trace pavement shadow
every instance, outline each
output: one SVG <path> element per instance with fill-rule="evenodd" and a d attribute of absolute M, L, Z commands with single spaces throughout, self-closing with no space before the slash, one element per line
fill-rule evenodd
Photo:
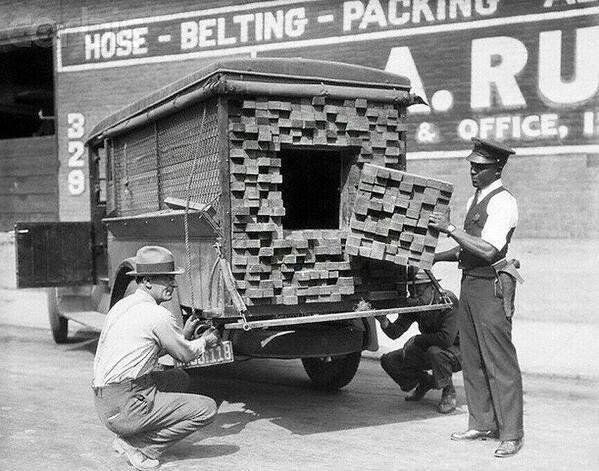
<path fill-rule="evenodd" d="M 248 423 L 258 420 L 267 420 L 296 434 L 304 435 L 432 419 L 443 417 L 435 410 L 440 397 L 440 391 L 432 392 L 419 403 L 406 402 L 398 387 L 373 365 L 360 369 L 351 384 L 339 391 L 331 393 L 314 390 L 297 361 L 255 360 L 249 362 L 192 370 L 192 391 L 212 397 L 221 405 L 225 400 L 228 408 L 232 407 L 239 410 L 220 413 L 210 433 L 215 436 L 233 435 L 242 431 Z M 464 391 L 458 388 L 458 403 L 464 404 Z M 454 414 L 462 414 L 460 407 Z"/>
<path fill-rule="evenodd" d="M 421 401 L 417 403 L 404 401 L 405 394 L 397 386 L 373 361 L 364 360 L 352 382 L 340 391 L 325 392 L 314 389 L 299 360 L 252 359 L 213 367 L 190 369 L 191 383 L 191 392 L 211 397 L 220 405 L 228 403 L 218 415 L 209 432 L 211 437 L 222 437 L 239 434 L 250 423 L 259 420 L 267 420 L 296 434 L 303 435 L 433 419 L 443 417 L 435 410 L 440 397 L 440 391 L 432 391 Z M 73 333 L 66 349 L 76 351 L 86 351 L 93 355 L 97 347 L 98 333 L 82 329 Z M 464 414 L 459 406 L 465 403 L 463 389 L 458 388 L 458 410 L 453 414 Z"/>
<path fill-rule="evenodd" d="M 168 463 L 174 465 L 179 461 L 184 461 L 189 464 L 189 460 L 198 459 L 215 458 L 233 454 L 238 452 L 240 447 L 236 445 L 226 444 L 213 444 L 207 445 L 187 439 L 185 439 L 167 450 L 161 458 L 163 464 Z"/>

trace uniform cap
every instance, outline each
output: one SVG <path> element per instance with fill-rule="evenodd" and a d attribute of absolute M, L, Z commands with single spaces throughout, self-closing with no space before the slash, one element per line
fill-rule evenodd
<path fill-rule="evenodd" d="M 137 251 L 135 259 L 135 269 L 126 273 L 129 275 L 134 276 L 149 275 L 176 275 L 184 273 L 184 269 L 175 266 L 174 257 L 171 251 L 161 246 L 144 246 Z"/>
<path fill-rule="evenodd" d="M 472 153 L 467 158 L 468 162 L 483 164 L 497 164 L 504 165 L 510 155 L 515 154 L 514 150 L 500 143 L 494 141 L 475 138 L 471 138 L 474 145 Z"/>

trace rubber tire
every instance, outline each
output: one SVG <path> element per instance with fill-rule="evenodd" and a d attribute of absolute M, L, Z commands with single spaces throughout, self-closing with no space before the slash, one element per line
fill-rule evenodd
<path fill-rule="evenodd" d="M 68 340 L 68 319 L 61 315 L 58 305 L 58 296 L 56 288 L 49 288 L 47 291 L 47 302 L 49 319 L 52 336 L 55 342 L 59 344 L 66 343 Z"/>
<path fill-rule="evenodd" d="M 349 384 L 355 375 L 357 371 L 361 358 L 361 352 L 354 352 L 349 354 L 339 356 L 316 358 L 302 358 L 302 363 L 306 372 L 310 378 L 314 387 L 321 390 L 331 391 L 335 391 Z"/>

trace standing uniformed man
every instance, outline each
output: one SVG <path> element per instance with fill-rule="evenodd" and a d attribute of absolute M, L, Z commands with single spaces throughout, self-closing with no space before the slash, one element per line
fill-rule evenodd
<path fill-rule="evenodd" d="M 518 221 L 518 210 L 516 201 L 510 192 L 503 187 L 501 172 L 509 156 L 515 151 L 498 143 L 474 138 L 474 149 L 467 159 L 470 163 L 470 176 L 476 191 L 469 201 L 463 230 L 455 227 L 449 220 L 449 214 L 434 212 L 429 226 L 447 234 L 459 244 L 456 248 L 435 254 L 435 261 L 458 261 L 463 273 L 462 277 L 458 320 L 465 390 L 469 411 L 469 428 L 465 432 L 452 434 L 452 440 L 469 440 L 499 438 L 501 442 L 495 453 L 495 457 L 507 457 L 516 454 L 523 446 L 523 405 L 521 373 L 511 335 L 511 319 L 512 311 L 504 307 L 503 294 L 514 290 L 506 285 L 503 290 L 495 268 L 505 258 L 509 243 Z"/>

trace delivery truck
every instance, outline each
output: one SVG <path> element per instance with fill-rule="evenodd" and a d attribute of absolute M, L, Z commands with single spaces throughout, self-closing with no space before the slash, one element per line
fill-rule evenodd
<path fill-rule="evenodd" d="M 137 288 L 130 275 L 136 250 L 146 245 L 166 246 L 186 273 L 178 277 L 177 296 L 166 306 L 181 323 L 192 314 L 221 330 L 223 344 L 186 367 L 207 366 L 244 358 L 300 359 L 315 386 L 325 389 L 338 389 L 349 383 L 355 374 L 363 351 L 378 349 L 373 316 L 439 308 L 439 305 L 413 307 L 406 302 L 407 268 L 431 265 L 437 236 L 418 218 L 409 217 L 415 202 L 429 211 L 435 203 L 448 205 L 451 189 L 428 179 L 421 185 L 434 187 L 427 193 L 405 172 L 403 183 L 392 179 L 406 169 L 406 109 L 416 101 L 407 78 L 368 67 L 314 60 L 267 58 L 218 61 L 155 92 L 99 122 L 87 135 L 92 220 L 16 224 L 18 287 L 47 287 L 51 330 L 56 342 L 66 342 L 70 320 L 100 329 L 110 307 Z M 360 239 L 352 232 L 369 230 L 372 240 Z M 395 233 L 397 248 L 387 242 Z"/>

